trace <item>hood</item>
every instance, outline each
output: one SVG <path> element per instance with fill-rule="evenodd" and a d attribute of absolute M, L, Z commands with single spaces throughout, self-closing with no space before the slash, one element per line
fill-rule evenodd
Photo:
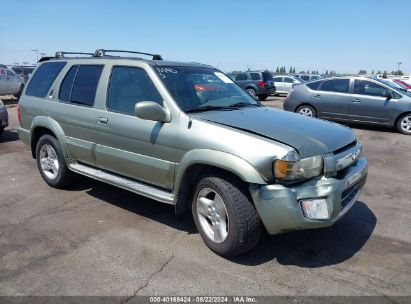
<path fill-rule="evenodd" d="M 295 148 L 298 152 L 301 158 L 309 157 L 321 154 L 332 152 L 345 146 L 353 142 L 356 138 L 353 132 L 348 128 L 335 123 L 325 121 L 318 119 L 306 117 L 298 114 L 266 107 L 259 107 L 255 108 L 244 108 L 236 110 L 224 111 L 211 111 L 195 113 L 193 116 L 212 122 L 228 126 L 269 138 L 283 143 Z"/>

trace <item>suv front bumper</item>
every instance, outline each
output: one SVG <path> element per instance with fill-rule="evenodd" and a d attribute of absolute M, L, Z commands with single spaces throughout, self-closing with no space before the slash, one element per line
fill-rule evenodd
<path fill-rule="evenodd" d="M 365 158 L 361 156 L 356 163 L 345 169 L 340 173 L 338 177 L 328 178 L 324 177 L 319 180 L 313 180 L 289 186 L 277 184 L 271 185 L 250 185 L 250 192 L 256 208 L 263 223 L 269 234 L 276 234 L 289 231 L 325 227 L 331 226 L 343 216 L 355 204 L 366 181 L 368 168 L 368 164 Z M 324 220 L 315 220 L 305 217 L 300 204 L 300 200 L 318 198 L 325 199 L 327 204 L 329 214 L 329 218 Z"/>

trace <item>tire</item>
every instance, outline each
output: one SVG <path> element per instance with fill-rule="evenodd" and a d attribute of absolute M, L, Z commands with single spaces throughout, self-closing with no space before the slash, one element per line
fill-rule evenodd
<path fill-rule="evenodd" d="M 257 93 L 255 89 L 251 88 L 247 88 L 246 91 L 248 94 L 255 98 L 257 97 Z"/>
<path fill-rule="evenodd" d="M 304 116 L 311 117 L 317 117 L 317 113 L 316 111 L 312 106 L 308 105 L 304 105 L 300 106 L 296 109 L 296 113 L 300 114 Z"/>
<path fill-rule="evenodd" d="M 228 178 L 213 176 L 206 176 L 200 180 L 197 185 L 192 204 L 192 212 L 196 226 L 205 244 L 214 252 L 224 257 L 232 257 L 240 255 L 249 251 L 255 247 L 258 243 L 261 235 L 261 221 L 249 195 L 248 190 L 241 182 Z M 221 231 L 216 234 L 215 231 Z"/>
<path fill-rule="evenodd" d="M 43 178 L 49 186 L 56 188 L 62 188 L 68 185 L 72 180 L 73 174 L 66 166 L 62 151 L 58 140 L 54 137 L 50 135 L 43 135 L 39 140 L 36 147 L 36 158 L 37 164 L 39 171 Z"/>
<path fill-rule="evenodd" d="M 13 95 L 15 98 L 19 99 L 21 95 L 24 88 L 24 85 L 21 85 L 19 89 L 18 93 Z"/>
<path fill-rule="evenodd" d="M 411 135 L 411 113 L 407 113 L 403 115 L 397 120 L 396 127 L 399 132 L 406 135 Z"/>
<path fill-rule="evenodd" d="M 1 136 L 4 130 L 3 128 L 0 128 L 0 136 Z"/>
<path fill-rule="evenodd" d="M 266 100 L 268 96 L 268 94 L 261 94 L 259 95 L 258 96 L 259 100 L 262 101 Z"/>

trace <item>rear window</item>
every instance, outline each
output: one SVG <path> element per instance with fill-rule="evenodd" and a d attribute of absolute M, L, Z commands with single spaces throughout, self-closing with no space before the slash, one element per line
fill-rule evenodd
<path fill-rule="evenodd" d="M 262 75 L 263 73 L 263 80 L 266 81 L 273 81 L 273 77 L 271 73 L 267 72 L 263 72 Z"/>
<path fill-rule="evenodd" d="M 46 97 L 47 94 L 54 81 L 60 72 L 66 64 L 66 62 L 48 62 L 42 64 L 31 78 L 31 79 L 26 90 L 26 95 L 37 97 Z"/>
<path fill-rule="evenodd" d="M 103 67 L 103 65 L 85 65 L 79 67 L 72 87 L 70 99 L 70 103 L 73 103 L 88 106 L 93 106 L 95 98 L 97 88 Z"/>
<path fill-rule="evenodd" d="M 308 88 L 309 87 L 312 90 L 318 90 L 318 87 L 321 85 L 322 81 L 317 81 L 309 83 L 306 84 Z"/>
<path fill-rule="evenodd" d="M 260 74 L 261 73 L 250 73 L 251 80 L 262 80 Z"/>
<path fill-rule="evenodd" d="M 320 88 L 321 91 L 337 92 L 342 93 L 348 93 L 349 87 L 349 79 L 330 79 L 332 80 L 327 80 L 323 82 Z"/>

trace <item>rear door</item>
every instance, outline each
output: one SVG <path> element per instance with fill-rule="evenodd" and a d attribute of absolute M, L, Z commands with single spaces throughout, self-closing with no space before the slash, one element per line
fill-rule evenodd
<path fill-rule="evenodd" d="M 348 119 L 348 111 L 351 100 L 349 90 L 350 79 L 340 78 L 324 80 L 315 92 L 312 93 L 312 101 L 314 105 L 319 113 L 321 117 L 333 119 Z"/>
<path fill-rule="evenodd" d="M 371 122 L 385 124 L 389 124 L 392 113 L 391 110 L 392 103 L 396 102 L 396 98 L 387 98 L 387 96 L 392 94 L 390 89 L 374 81 L 359 79 L 355 79 L 354 84 L 353 93 L 351 97 L 351 103 L 349 109 L 349 115 L 352 120 L 356 120 L 364 122 Z"/>
<path fill-rule="evenodd" d="M 235 82 L 243 89 L 245 89 L 246 85 L 249 81 L 248 82 L 248 77 L 247 73 L 239 73 L 235 75 Z"/>
<path fill-rule="evenodd" d="M 91 165 L 95 165 L 96 126 L 98 117 L 97 111 L 94 107 L 99 82 L 104 66 L 100 64 L 84 64 L 80 65 L 72 65 L 65 75 L 59 89 L 58 98 L 60 105 L 53 109 L 53 118 L 58 121 L 65 134 L 66 146 L 68 151 L 75 160 Z"/>

